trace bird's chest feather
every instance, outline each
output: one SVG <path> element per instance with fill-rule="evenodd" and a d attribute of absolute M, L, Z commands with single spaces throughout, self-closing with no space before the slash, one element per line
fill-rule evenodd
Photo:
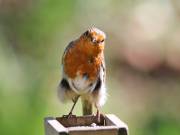
<path fill-rule="evenodd" d="M 86 84 L 86 82 L 85 82 L 87 79 L 93 82 L 93 81 L 97 80 L 102 62 L 103 59 L 101 54 L 96 54 L 96 55 L 92 53 L 86 51 L 92 51 L 87 49 L 89 48 L 85 48 L 86 50 L 84 51 L 78 48 L 71 48 L 67 54 L 66 53 L 64 60 L 65 58 L 64 67 L 64 71 L 68 77 L 69 77 L 76 80 L 77 83 L 82 83 Z"/>

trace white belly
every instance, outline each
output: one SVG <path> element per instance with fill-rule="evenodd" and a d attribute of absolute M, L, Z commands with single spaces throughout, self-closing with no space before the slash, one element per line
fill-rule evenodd
<path fill-rule="evenodd" d="M 73 90 L 77 93 L 80 94 L 84 94 L 88 92 L 90 92 L 95 88 L 96 82 L 95 80 L 95 82 L 89 81 L 90 80 L 86 77 L 78 74 L 74 79 L 69 79 L 70 85 Z"/>

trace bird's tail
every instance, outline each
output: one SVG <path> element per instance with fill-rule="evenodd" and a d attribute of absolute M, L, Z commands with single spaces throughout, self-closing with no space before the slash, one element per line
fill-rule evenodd
<path fill-rule="evenodd" d="M 92 115 L 93 111 L 93 109 L 92 102 L 91 104 L 88 100 L 82 99 L 82 105 L 83 115 Z"/>

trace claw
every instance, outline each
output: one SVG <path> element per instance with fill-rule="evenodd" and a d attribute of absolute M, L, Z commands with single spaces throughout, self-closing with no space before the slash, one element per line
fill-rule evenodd
<path fill-rule="evenodd" d="M 72 114 L 72 113 L 75 106 L 80 96 L 77 96 L 75 100 L 73 100 L 74 103 L 68 115 L 63 115 L 64 118 L 70 118 L 75 117 L 77 116 Z"/>
<path fill-rule="evenodd" d="M 97 124 L 100 125 L 105 125 L 105 118 L 104 114 L 100 113 L 98 109 L 97 108 L 97 112 L 95 116 Z"/>
<path fill-rule="evenodd" d="M 61 117 L 65 118 L 69 118 L 76 117 L 76 115 L 74 115 L 70 112 L 68 115 L 64 115 Z"/>
<path fill-rule="evenodd" d="M 96 117 L 97 123 L 100 123 L 100 113 L 98 109 L 97 110 Z"/>

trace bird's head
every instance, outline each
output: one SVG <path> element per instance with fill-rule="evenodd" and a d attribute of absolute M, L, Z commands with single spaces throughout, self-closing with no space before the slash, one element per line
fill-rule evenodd
<path fill-rule="evenodd" d="M 98 28 L 93 27 L 89 29 L 84 33 L 83 32 L 82 36 L 85 40 L 90 41 L 88 42 L 92 45 L 96 45 L 94 46 L 99 45 L 104 45 L 105 40 L 106 36 L 104 32 L 98 29 Z"/>

